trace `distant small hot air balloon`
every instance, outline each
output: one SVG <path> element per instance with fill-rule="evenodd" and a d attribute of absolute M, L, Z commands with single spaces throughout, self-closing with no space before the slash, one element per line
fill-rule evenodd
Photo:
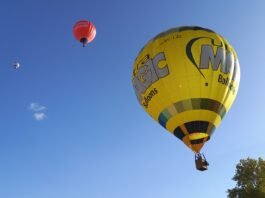
<path fill-rule="evenodd" d="M 18 62 L 14 62 L 12 66 L 14 69 L 18 69 L 20 67 L 20 63 Z"/>
<path fill-rule="evenodd" d="M 82 43 L 84 47 L 95 38 L 96 34 L 96 29 L 93 23 L 89 21 L 85 20 L 80 20 L 74 25 L 73 29 L 73 33 L 76 39 Z"/>

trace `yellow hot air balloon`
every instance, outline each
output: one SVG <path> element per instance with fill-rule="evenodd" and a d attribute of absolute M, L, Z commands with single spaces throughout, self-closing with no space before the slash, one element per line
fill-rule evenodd
<path fill-rule="evenodd" d="M 239 87 L 240 77 L 240 73 L 239 62 L 236 53 L 231 45 L 221 36 L 209 29 L 191 26 L 185 26 L 170 29 L 157 35 L 145 45 L 139 53 L 134 63 L 132 80 L 134 88 L 138 101 L 145 110 L 152 118 L 182 141 L 186 145 L 196 154 L 196 167 L 200 170 L 206 170 L 208 164 L 203 155 L 200 155 L 200 150 L 210 138 L 214 131 L 219 125 L 234 101 Z"/>

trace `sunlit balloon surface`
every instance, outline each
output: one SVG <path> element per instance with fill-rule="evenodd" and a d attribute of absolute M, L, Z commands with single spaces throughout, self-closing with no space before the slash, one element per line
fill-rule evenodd
<path fill-rule="evenodd" d="M 135 60 L 132 79 L 134 88 L 138 101 L 147 113 L 162 126 L 178 138 L 194 152 L 198 153 L 206 142 L 210 139 L 214 131 L 219 125 L 233 103 L 237 94 L 240 78 L 240 73 L 239 62 L 236 53 L 231 45 L 220 35 L 209 29 L 198 27 L 176 27 L 168 30 L 159 34 L 147 43 L 141 50 Z"/>

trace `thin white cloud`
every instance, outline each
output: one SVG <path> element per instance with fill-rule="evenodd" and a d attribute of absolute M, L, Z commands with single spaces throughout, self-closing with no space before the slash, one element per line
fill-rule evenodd
<path fill-rule="evenodd" d="M 33 117 L 36 119 L 34 120 L 41 121 L 47 118 L 47 116 L 45 112 L 46 108 L 45 106 L 41 105 L 38 103 L 34 103 L 36 102 L 32 103 L 31 103 L 29 107 L 29 108 L 33 113 Z"/>
<path fill-rule="evenodd" d="M 46 110 L 46 107 L 41 105 L 38 103 L 31 103 L 29 108 L 31 108 L 29 109 L 35 112 L 37 112 Z"/>
<path fill-rule="evenodd" d="M 47 118 L 46 114 L 42 112 L 37 112 L 33 114 L 35 115 L 34 116 L 35 120 L 39 121 L 43 120 Z"/>

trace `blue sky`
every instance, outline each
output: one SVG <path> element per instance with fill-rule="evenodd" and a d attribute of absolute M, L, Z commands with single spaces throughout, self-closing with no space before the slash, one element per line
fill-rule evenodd
<path fill-rule="evenodd" d="M 265 82 L 264 51 L 265 42 L 264 13 L 265 2 L 261 0 L 251 1 L 215 1 L 137 0 L 87 1 L 83 0 L 55 1 L 34 1 L 2 0 L 0 8 L 1 27 L 0 74 L 0 197 L 9 198 L 81 198 L 85 197 L 102 198 L 117 198 L 121 197 L 132 198 L 213 197 L 218 198 L 226 197 L 226 190 L 236 185 L 231 179 L 235 172 L 235 165 L 241 159 L 249 156 L 253 158 L 265 157 L 264 113 L 265 109 L 264 104 L 265 99 L 264 86 Z M 195 170 L 193 153 L 182 143 L 152 120 L 141 108 L 136 99 L 131 82 L 133 62 L 139 51 L 146 42 L 160 32 L 169 28 L 184 25 L 196 25 L 212 29 L 226 38 L 237 51 L 241 68 L 241 83 L 237 98 L 233 106 L 211 139 L 204 147 L 203 151 L 210 163 L 209 171 L 201 173 Z M 87 19 L 93 21 L 97 29 L 97 35 L 94 41 L 84 48 L 72 36 L 72 26 L 78 19 Z M 11 68 L 13 61 L 20 61 L 21 67 L 18 71 Z M 44 119 L 36 120 L 33 114 L 39 112 L 45 115 Z M 34 110 L 30 106 L 38 103 L 38 108 Z"/>

